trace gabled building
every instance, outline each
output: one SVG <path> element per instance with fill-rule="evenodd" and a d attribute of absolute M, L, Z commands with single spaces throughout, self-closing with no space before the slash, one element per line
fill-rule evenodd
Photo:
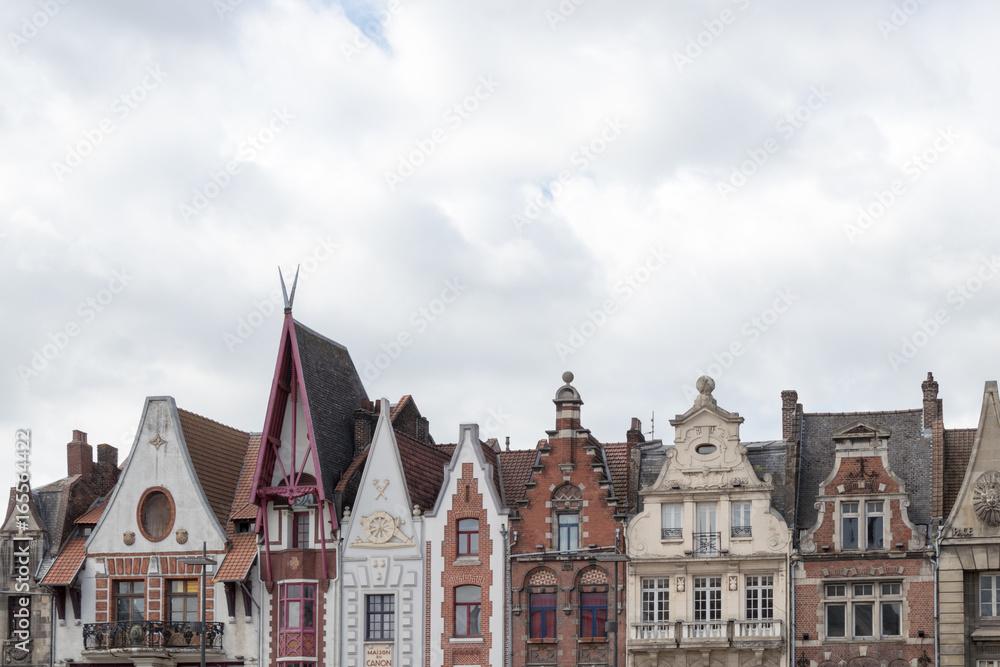
<path fill-rule="evenodd" d="M 349 472 L 351 479 L 358 475 L 352 507 L 345 507 L 342 526 L 342 599 L 344 614 L 341 623 L 342 664 L 346 667 L 360 667 L 373 664 L 413 667 L 425 664 L 425 642 L 430 630 L 424 626 L 429 597 L 426 590 L 424 510 L 434 506 L 450 456 L 443 449 L 393 431 L 388 400 L 382 399 L 378 405 L 378 418 L 369 447 L 359 455 Z"/>
<path fill-rule="evenodd" d="M 573 375 L 567 371 L 555 397 L 556 412 L 555 429 L 547 431 L 548 438 L 538 443 L 535 460 L 521 488 L 505 488 L 508 505 L 517 505 L 510 517 L 511 549 L 511 599 L 510 666 L 567 664 L 624 665 L 626 634 L 623 627 L 626 605 L 625 528 L 629 515 L 630 444 L 603 445 L 581 423 L 580 413 L 583 400 L 572 383 Z M 514 459 L 510 479 L 516 482 L 520 467 Z"/>
<path fill-rule="evenodd" d="M 105 665 L 123 664 L 168 666 L 196 662 L 203 647 L 213 665 L 256 665 L 258 652 L 257 618 L 250 606 L 251 623 L 236 623 L 232 615 L 222 612 L 227 587 L 208 578 L 203 589 L 203 566 L 185 563 L 184 559 L 201 558 L 204 548 L 220 569 L 228 567 L 232 544 L 226 530 L 238 481 L 250 439 L 249 434 L 177 408 L 171 397 L 147 397 L 133 447 L 108 502 L 79 519 L 80 535 L 70 539 L 42 581 L 51 588 L 58 618 L 68 621 L 56 630 L 54 662 Z M 258 573 L 248 571 L 245 580 L 252 581 Z M 73 609 L 60 608 L 68 602 Z"/>
<path fill-rule="evenodd" d="M 460 665 L 504 665 L 504 651 L 506 595 L 507 509 L 504 505 L 501 493 L 496 441 L 480 442 L 477 424 L 461 425 L 458 443 L 444 472 L 444 478 L 435 505 L 424 514 L 425 546 L 425 574 L 427 589 L 424 626 L 429 630 L 423 664 L 444 667 Z"/>
<path fill-rule="evenodd" d="M 753 463 L 738 431 L 743 417 L 720 408 L 712 394 L 715 384 L 710 377 L 701 377 L 696 384 L 700 393 L 690 410 L 670 421 L 676 430 L 673 445 L 665 448 L 662 457 L 652 456 L 647 459 L 660 465 L 655 481 L 639 489 L 643 510 L 630 521 L 627 536 L 630 571 L 628 579 L 629 663 L 635 667 L 761 665 L 776 667 L 787 665 L 788 601 L 788 569 L 791 541 L 790 529 L 772 501 L 778 491 L 772 473 Z"/>
<path fill-rule="evenodd" d="M 0 627 L 6 628 L 1 665 L 50 665 L 52 658 L 52 592 L 46 580 L 53 563 L 63 549 L 71 547 L 88 534 L 86 526 L 79 523 L 98 499 L 109 493 L 118 478 L 117 449 L 107 444 L 97 445 L 97 460 L 84 432 L 76 430 L 67 446 L 67 477 L 33 490 L 27 480 L 12 489 L 5 519 L 0 532 L 0 558 L 3 562 L 0 591 Z M 64 610 L 65 588 L 56 588 L 57 610 Z M 72 589 L 69 595 L 79 609 L 79 589 Z M 65 625 L 65 616 L 58 616 L 58 625 Z M 30 638 L 23 640 L 25 630 Z"/>
<path fill-rule="evenodd" d="M 260 571 L 266 590 L 262 607 L 264 622 L 263 661 L 297 667 L 330 664 L 338 648 L 338 589 L 332 584 L 338 577 L 337 535 L 340 527 L 334 500 L 336 487 L 354 458 L 354 412 L 367 397 L 347 349 L 292 319 L 290 304 L 285 310 L 277 360 L 247 508 L 237 512 L 239 522 L 255 512 L 254 532 L 261 536 Z"/>
<path fill-rule="evenodd" d="M 930 377 L 924 384 L 924 403 L 922 408 L 894 411 L 841 413 L 805 413 L 794 392 L 783 392 L 783 433 L 801 462 L 798 477 L 798 554 L 793 560 L 791 575 L 795 601 L 793 637 L 796 666 L 897 667 L 934 664 L 935 607 L 934 546 L 928 532 L 935 520 L 931 506 L 936 482 L 934 434 L 938 414 L 937 387 Z"/>
<path fill-rule="evenodd" d="M 944 511 L 950 511 L 939 535 L 939 636 L 941 665 L 966 665 L 974 667 L 1000 667 L 1000 395 L 996 381 L 988 381 L 985 387 L 979 424 L 977 429 L 942 430 L 944 449 Z"/>

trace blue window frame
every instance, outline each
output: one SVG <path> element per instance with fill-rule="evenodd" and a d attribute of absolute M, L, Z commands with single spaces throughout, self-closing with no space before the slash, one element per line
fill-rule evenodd
<path fill-rule="evenodd" d="M 579 547 L 579 513 L 565 513 L 558 515 L 558 548 L 560 552 L 569 552 L 576 551 Z"/>
<path fill-rule="evenodd" d="M 581 638 L 606 638 L 607 608 L 607 592 L 591 592 L 589 593 L 581 593 Z"/>
<path fill-rule="evenodd" d="M 556 614 L 556 593 L 532 593 L 530 597 L 530 638 L 535 639 L 555 639 Z"/>

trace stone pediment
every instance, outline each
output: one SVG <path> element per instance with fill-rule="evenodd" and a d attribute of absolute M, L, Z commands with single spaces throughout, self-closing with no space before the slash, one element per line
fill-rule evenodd
<path fill-rule="evenodd" d="M 641 493 L 668 493 L 681 491 L 702 490 L 706 491 L 715 490 L 753 489 L 771 491 L 773 487 L 772 476 L 767 472 L 762 479 L 758 477 L 752 465 L 746 457 L 746 447 L 738 444 L 736 451 L 740 457 L 733 465 L 713 466 L 704 464 L 690 467 L 679 465 L 677 461 L 679 454 L 676 448 L 667 449 L 664 467 L 655 483 Z"/>
<path fill-rule="evenodd" d="M 832 434 L 833 440 L 858 440 L 865 439 L 870 440 L 874 438 L 880 439 L 888 439 L 891 434 L 891 429 L 873 423 L 866 420 L 859 420 L 853 423 L 835 430 Z"/>

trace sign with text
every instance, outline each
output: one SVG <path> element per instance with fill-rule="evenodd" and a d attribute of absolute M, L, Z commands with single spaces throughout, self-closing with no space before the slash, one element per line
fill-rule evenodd
<path fill-rule="evenodd" d="M 365 667 L 392 667 L 393 644 L 367 644 L 365 647 Z"/>

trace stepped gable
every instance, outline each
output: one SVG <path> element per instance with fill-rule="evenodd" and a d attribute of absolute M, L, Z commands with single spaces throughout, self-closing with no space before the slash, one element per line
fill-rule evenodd
<path fill-rule="evenodd" d="M 797 519 L 799 528 L 808 529 L 815 526 L 818 514 L 815 505 L 820 483 L 824 481 L 833 468 L 835 460 L 834 432 L 860 420 L 873 423 L 892 431 L 888 441 L 888 460 L 892 471 L 904 481 L 911 503 L 908 509 L 909 520 L 916 525 L 929 525 L 931 521 L 932 459 L 931 439 L 923 435 L 923 409 L 895 411 L 835 413 L 804 413 L 801 440 L 801 476 Z"/>
<path fill-rule="evenodd" d="M 188 411 L 178 408 L 177 412 L 186 445 L 199 482 L 211 507 L 221 526 L 226 526 L 249 443 L 249 433 L 228 426 Z"/>
<path fill-rule="evenodd" d="M 354 457 L 353 433 L 355 409 L 368 397 L 346 347 L 316 332 L 293 319 L 295 337 L 307 396 L 307 400 L 321 473 L 325 497 L 331 500 L 342 474 L 351 464 Z"/>
<path fill-rule="evenodd" d="M 752 442 L 741 443 L 747 447 L 747 458 L 754 467 L 755 471 L 761 480 L 765 474 L 771 474 L 774 487 L 772 495 L 772 506 L 785 518 L 786 522 L 791 522 L 791 508 L 785 506 L 786 467 L 788 450 L 786 441 L 782 440 L 774 441 Z"/>
<path fill-rule="evenodd" d="M 539 454 L 538 450 L 507 450 L 498 453 L 499 469 L 501 484 L 501 491 L 505 505 L 509 508 L 514 509 L 518 508 L 518 501 L 524 498 L 526 484 L 531 476 L 532 468 L 538 461 Z"/>

